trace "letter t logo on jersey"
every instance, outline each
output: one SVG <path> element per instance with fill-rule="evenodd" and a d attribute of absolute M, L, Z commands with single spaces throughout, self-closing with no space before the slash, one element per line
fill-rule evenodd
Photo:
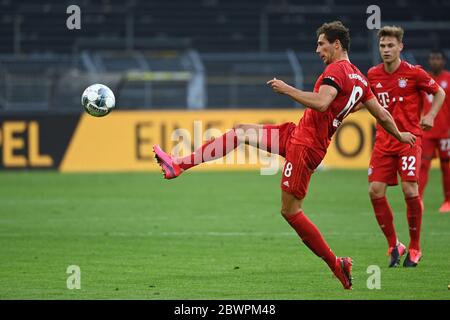
<path fill-rule="evenodd" d="M 390 101 L 389 97 L 388 92 L 381 92 L 377 94 L 380 103 L 384 108 L 388 108 L 388 104 Z"/>

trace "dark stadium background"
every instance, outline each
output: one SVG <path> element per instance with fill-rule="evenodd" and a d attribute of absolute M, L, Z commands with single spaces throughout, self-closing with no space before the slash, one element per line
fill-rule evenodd
<path fill-rule="evenodd" d="M 315 29 L 324 22 L 339 19 L 351 29 L 351 59 L 365 73 L 372 64 L 379 62 L 373 36 L 375 31 L 366 29 L 366 8 L 374 3 L 380 7 L 382 25 L 394 23 L 401 25 L 406 29 L 404 58 L 411 62 L 425 65 L 428 50 L 438 48 L 448 51 L 450 47 L 449 21 L 448 16 L 450 4 L 445 0 L 421 1 L 394 0 L 390 1 L 311 0 L 257 0 L 235 1 L 214 0 L 128 1 L 109 0 L 81 1 L 26 1 L 0 0 L 0 113 L 12 113 L 22 111 L 49 112 L 81 112 L 79 101 L 80 92 L 93 81 L 109 84 L 120 99 L 120 109 L 253 108 L 278 108 L 295 107 L 285 99 L 271 93 L 262 84 L 275 74 L 306 89 L 312 89 L 313 83 L 324 66 L 315 54 Z M 130 78 L 129 71 L 195 72 L 205 84 L 204 90 L 197 93 L 195 85 L 189 89 L 185 82 L 167 79 L 163 81 L 140 81 L 146 77 Z M 81 30 L 66 29 L 67 6 L 77 4 L 81 10 Z M 186 102 L 187 90 L 194 90 L 193 94 L 203 95 L 202 101 Z"/>

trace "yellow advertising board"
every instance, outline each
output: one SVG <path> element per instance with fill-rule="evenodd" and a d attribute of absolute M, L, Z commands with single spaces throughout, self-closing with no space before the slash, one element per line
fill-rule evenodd
<path fill-rule="evenodd" d="M 176 111 L 116 111 L 103 118 L 95 118 L 84 113 L 80 115 L 14 115 L 0 119 L 0 169 L 58 169 L 63 172 L 148 171 L 160 170 L 154 161 L 152 149 L 153 144 L 159 144 L 164 150 L 178 155 L 188 154 L 213 137 L 220 136 L 238 123 L 279 124 L 290 121 L 297 124 L 304 111 L 297 109 L 273 110 L 226 110 Z M 364 110 L 348 116 L 334 136 L 322 165 L 328 168 L 367 169 L 373 143 L 375 120 Z M 283 163 L 283 159 L 252 147 L 240 146 L 237 150 L 218 160 L 200 165 L 195 170 L 245 170 L 254 169 L 273 170 L 276 164 L 277 170 Z M 433 166 L 438 167 L 438 161 L 434 160 Z"/>
<path fill-rule="evenodd" d="M 302 110 L 291 109 L 287 110 L 249 110 L 171 111 L 125 111 L 115 112 L 103 118 L 96 118 L 86 115 L 82 116 L 77 126 L 61 163 L 60 170 L 64 172 L 79 171 L 136 171 L 159 170 L 153 159 L 152 144 L 160 144 L 163 149 L 169 151 L 181 146 L 185 153 L 189 152 L 212 137 L 221 135 L 238 123 L 281 123 L 289 121 L 297 123 L 302 115 Z M 367 168 L 372 143 L 374 120 L 367 112 L 361 111 L 349 117 L 335 135 L 334 140 L 322 165 L 332 168 Z M 217 160 L 212 164 L 199 165 L 198 170 L 251 169 L 257 169 L 267 164 L 251 155 L 252 151 L 246 149 L 230 154 L 225 158 Z"/>

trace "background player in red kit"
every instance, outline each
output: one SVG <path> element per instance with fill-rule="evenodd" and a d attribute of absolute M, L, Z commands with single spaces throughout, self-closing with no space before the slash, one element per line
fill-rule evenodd
<path fill-rule="evenodd" d="M 393 222 L 393 214 L 385 195 L 387 186 L 398 185 L 397 172 L 401 175 L 403 193 L 405 197 L 410 238 L 408 253 L 403 265 L 408 268 L 416 266 L 421 257 L 420 242 L 420 232 L 423 208 L 418 189 L 418 182 L 421 158 L 421 143 L 422 129 L 429 130 L 433 125 L 434 119 L 440 108 L 445 97 L 445 93 L 425 71 L 418 66 L 414 66 L 400 59 L 400 53 L 403 48 L 402 40 L 403 34 L 403 29 L 395 26 L 387 26 L 380 29 L 378 34 L 380 54 L 384 62 L 371 68 L 368 73 L 368 78 L 372 89 L 382 105 L 391 113 L 399 129 L 403 131 L 409 131 L 418 137 L 415 146 L 411 147 L 400 143 L 392 137 L 378 125 L 375 143 L 369 166 L 369 193 L 377 221 L 388 241 L 388 253 L 390 257 L 390 267 L 398 266 L 402 255 L 406 252 L 406 247 L 398 241 Z M 434 96 L 431 108 L 421 119 L 421 90 Z"/>
<path fill-rule="evenodd" d="M 443 88 L 446 93 L 446 98 L 443 105 L 435 118 L 433 129 L 424 132 L 422 144 L 423 144 L 422 161 L 419 183 L 419 192 L 422 199 L 426 185 L 428 181 L 428 175 L 432 160 L 437 153 L 439 156 L 442 175 L 442 180 L 444 195 L 444 201 L 439 210 L 441 213 L 450 212 L 450 168 L 449 164 L 450 156 L 450 72 L 444 70 L 446 59 L 443 51 L 432 51 L 429 55 L 430 76 Z M 423 113 L 425 114 L 430 110 L 432 101 L 432 95 L 424 94 L 423 105 Z"/>
<path fill-rule="evenodd" d="M 408 132 L 400 133 L 391 116 L 375 99 L 364 76 L 348 59 L 348 52 L 350 41 L 349 30 L 339 22 L 323 24 L 317 31 L 318 38 L 316 51 L 327 66 L 315 84 L 314 92 L 305 92 L 292 87 L 280 80 L 274 79 L 267 82 L 275 92 L 285 94 L 308 108 L 297 126 L 292 122 L 279 125 L 265 125 L 247 124 L 239 125 L 222 136 L 205 144 L 193 154 L 183 158 L 174 158 L 166 154 L 155 144 L 154 149 L 156 157 L 162 168 L 166 179 L 176 178 L 183 171 L 200 163 L 216 159 L 235 149 L 242 142 L 271 152 L 275 152 L 286 158 L 281 184 L 282 194 L 282 215 L 297 233 L 310 250 L 323 259 L 341 282 L 345 289 L 352 289 L 351 272 L 352 262 L 350 258 L 336 257 L 317 228 L 303 212 L 302 205 L 311 175 L 325 155 L 332 136 L 343 120 L 359 102 L 363 103 L 385 128 L 401 142 L 413 145 L 416 137 Z M 258 138 L 244 138 L 238 133 L 243 130 L 262 130 L 262 143 L 258 144 Z M 273 145 L 272 135 L 278 135 Z"/>

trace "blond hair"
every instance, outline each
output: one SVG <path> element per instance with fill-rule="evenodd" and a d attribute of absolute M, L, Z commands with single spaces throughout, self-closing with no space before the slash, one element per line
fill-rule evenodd
<path fill-rule="evenodd" d="M 402 41 L 404 33 L 404 29 L 398 26 L 385 26 L 379 30 L 378 33 L 378 40 L 379 40 L 383 37 L 387 36 L 390 37 L 395 37 L 399 42 L 403 42 Z"/>

